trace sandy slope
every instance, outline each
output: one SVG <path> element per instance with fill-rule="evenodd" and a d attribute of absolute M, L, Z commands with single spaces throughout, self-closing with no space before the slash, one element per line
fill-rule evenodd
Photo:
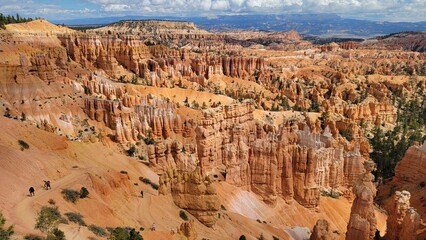
<path fill-rule="evenodd" d="M 146 177 L 157 183 L 159 177 L 145 165 L 136 160 L 125 156 L 118 147 L 110 142 L 99 143 L 70 142 L 65 138 L 38 129 L 16 120 L 0 117 L 0 203 L 0 208 L 10 224 L 15 224 L 15 229 L 20 236 L 30 233 L 41 234 L 34 227 L 37 211 L 44 205 L 48 205 L 49 199 L 54 199 L 62 214 L 69 212 L 77 212 L 83 215 L 87 225 L 94 224 L 104 227 L 127 226 L 148 229 L 152 222 L 156 223 L 158 232 L 143 231 L 144 239 L 177 239 L 177 235 L 171 235 L 171 230 L 177 228 L 183 222 L 179 217 L 179 209 L 174 204 L 171 196 L 159 196 L 157 191 L 137 180 L 141 176 Z M 318 218 L 327 218 L 331 223 L 333 228 L 338 230 L 343 238 L 350 212 L 351 203 L 344 198 L 336 199 L 322 197 L 319 209 L 307 209 L 294 202 L 287 205 L 283 200 L 279 200 L 276 206 L 268 206 L 253 193 L 242 190 L 223 182 L 215 183 L 222 203 L 226 209 L 219 212 L 221 216 L 214 228 L 208 228 L 197 221 L 195 223 L 199 238 L 220 239 L 236 239 L 243 234 L 254 239 L 262 234 L 269 240 L 275 235 L 281 239 L 290 239 L 289 232 L 294 236 L 308 235 L 307 229 L 312 229 Z M 88 199 L 81 199 L 75 204 L 64 201 L 60 192 L 64 187 L 78 190 L 83 186 L 89 189 L 90 195 Z M 85 227 L 70 224 L 59 226 L 66 233 L 67 239 L 86 239 L 94 235 Z M 31 145 L 28 150 L 21 151 L 18 142 L 19 138 Z M 379 228 L 384 229 L 385 216 L 377 211 Z M 52 190 L 41 189 L 45 178 L 52 181 Z M 36 187 L 36 197 L 27 197 L 29 186 Z M 146 193 L 143 199 L 138 196 L 141 189 Z M 119 172 L 127 170 L 128 174 L 123 174 Z"/>
<path fill-rule="evenodd" d="M 0 117 L 0 185 L 0 210 L 5 216 L 8 224 L 14 224 L 18 237 L 30 233 L 42 235 L 38 230 L 34 230 L 35 219 L 41 206 L 48 205 L 49 199 L 53 199 L 62 214 L 69 212 L 77 212 L 83 215 L 87 225 L 93 224 L 105 227 L 125 226 L 148 229 L 154 221 L 157 226 L 157 232 L 143 231 L 144 239 L 179 239 L 178 234 L 171 235 L 172 228 L 176 233 L 176 229 L 183 221 L 179 217 L 179 209 L 174 204 L 171 196 L 158 195 L 157 191 L 137 180 L 141 176 L 147 177 L 154 182 L 158 182 L 158 176 L 146 166 L 135 159 L 125 157 L 114 144 L 71 142 L 62 137 L 38 129 L 16 120 Z M 258 236 L 262 233 L 267 237 L 277 236 L 281 239 L 290 239 L 282 227 L 261 223 L 237 213 L 222 210 L 220 219 L 214 228 L 208 228 L 195 220 L 195 224 L 198 234 L 198 238 L 221 239 L 235 239 L 244 234 L 248 236 Z M 61 224 L 60 228 L 65 232 L 67 239 L 87 239 L 94 236 L 87 228 L 71 223 L 67 225 Z M 79 200 L 75 205 L 65 201 L 60 192 L 66 188 L 79 190 L 84 185 L 90 192 L 89 198 Z M 46 190 L 42 188 L 44 178 L 52 181 L 52 190 Z M 18 142 L 19 138 L 29 144 L 29 149 L 21 151 Z M 27 191 L 30 186 L 37 188 L 35 197 L 29 197 Z M 143 200 L 139 195 L 141 189 L 145 192 Z M 127 170 L 128 174 L 123 174 L 119 172 Z"/>

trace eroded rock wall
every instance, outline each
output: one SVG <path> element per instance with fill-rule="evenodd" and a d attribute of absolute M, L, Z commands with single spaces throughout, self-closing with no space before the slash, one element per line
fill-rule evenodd
<path fill-rule="evenodd" d="M 160 178 L 160 185 L 159 190 L 160 194 L 171 194 L 173 198 L 174 203 L 179 207 L 186 210 L 190 213 L 206 226 L 211 227 L 217 222 L 217 213 L 220 207 L 220 203 L 215 189 L 213 186 L 213 181 L 211 176 L 207 177 L 203 175 L 198 167 L 193 172 L 181 172 L 170 170 L 166 171 Z"/>

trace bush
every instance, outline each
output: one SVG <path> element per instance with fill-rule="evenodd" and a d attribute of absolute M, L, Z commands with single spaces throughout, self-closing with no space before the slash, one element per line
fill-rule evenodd
<path fill-rule="evenodd" d="M 189 219 L 186 213 L 182 210 L 181 209 L 179 213 L 180 219 L 181 217 L 184 221 L 188 221 Z"/>
<path fill-rule="evenodd" d="M 424 182 L 422 182 L 418 185 L 422 188 L 424 188 L 426 186 L 426 182 L 422 181 Z"/>
<path fill-rule="evenodd" d="M 58 207 L 53 207 L 43 206 L 38 214 L 36 221 L 35 228 L 43 232 L 47 233 L 51 231 L 52 229 L 56 228 L 59 223 L 61 219 L 61 215 L 58 209 Z"/>
<path fill-rule="evenodd" d="M 65 213 L 65 215 L 71 223 L 72 222 L 79 224 L 81 226 L 87 226 L 84 220 L 83 221 L 83 217 L 80 213 L 68 212 L 69 213 Z"/>
<path fill-rule="evenodd" d="M 246 239 L 245 235 L 241 235 L 239 238 L 239 240 L 246 240 Z"/>
<path fill-rule="evenodd" d="M 150 179 L 142 177 L 139 177 L 139 180 L 144 183 L 150 185 L 151 185 L 152 188 L 156 190 L 158 190 L 159 187 L 158 184 L 152 182 Z"/>
<path fill-rule="evenodd" d="M 135 145 L 132 145 L 127 151 L 128 155 L 132 157 L 133 157 L 136 152 L 137 149 L 136 149 Z"/>
<path fill-rule="evenodd" d="M 107 233 L 105 229 L 101 227 L 91 224 L 92 225 L 89 225 L 88 229 L 93 232 L 96 236 L 102 237 L 106 237 L 107 235 Z"/>
<path fill-rule="evenodd" d="M 83 187 L 80 189 L 80 198 L 87 198 L 89 194 L 89 190 L 88 192 L 87 188 Z"/>
<path fill-rule="evenodd" d="M 49 199 L 48 202 L 50 205 L 55 205 L 56 203 L 53 199 Z"/>
<path fill-rule="evenodd" d="M 146 145 L 151 145 L 155 144 L 155 140 L 152 138 L 144 138 L 144 141 Z"/>
<path fill-rule="evenodd" d="M 142 236 L 133 228 L 133 229 L 117 227 L 113 229 L 110 229 L 110 237 L 107 239 L 120 240 L 143 240 Z"/>
<path fill-rule="evenodd" d="M 26 142 L 22 140 L 18 140 L 18 142 L 21 147 L 21 149 L 20 147 L 21 151 L 24 151 L 25 149 L 29 149 L 29 146 L 27 142 L 26 144 Z"/>
<path fill-rule="evenodd" d="M 24 240 L 44 240 L 44 239 L 43 237 L 31 234 L 27 235 L 24 237 Z"/>
<path fill-rule="evenodd" d="M 273 240 L 280 240 L 278 237 L 274 236 L 272 236 Z"/>
<path fill-rule="evenodd" d="M 70 189 L 63 189 L 61 192 L 65 200 L 73 203 L 77 203 L 76 202 L 80 197 L 80 193 L 78 191 Z"/>
<path fill-rule="evenodd" d="M 159 189 L 159 185 L 154 183 L 151 183 L 151 187 L 155 190 L 158 190 Z"/>
<path fill-rule="evenodd" d="M 9 240 L 14 233 L 14 227 L 13 225 L 8 227 L 9 228 L 4 228 L 4 226 L 6 222 L 6 220 L 2 214 L 1 212 L 0 215 L 0 239 L 5 240 Z"/>
<path fill-rule="evenodd" d="M 333 198 L 338 199 L 342 194 L 340 192 L 331 190 L 332 191 L 321 191 L 321 196 L 324 196 Z"/>
<path fill-rule="evenodd" d="M 151 184 L 151 183 L 150 179 L 142 177 L 139 177 L 139 180 L 146 184 Z"/>
<path fill-rule="evenodd" d="M 47 236 L 46 240 L 64 240 L 66 239 L 65 236 L 64 232 L 57 228 L 53 229 L 52 233 Z"/>
<path fill-rule="evenodd" d="M 128 174 L 128 172 L 124 170 L 121 170 L 120 173 L 123 174 Z"/>

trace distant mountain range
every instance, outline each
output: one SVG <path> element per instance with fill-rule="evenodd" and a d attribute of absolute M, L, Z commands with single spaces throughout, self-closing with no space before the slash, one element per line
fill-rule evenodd
<path fill-rule="evenodd" d="M 426 21 L 420 22 L 378 22 L 366 20 L 349 19 L 343 18 L 335 14 L 283 14 L 279 15 L 239 15 L 227 16 L 205 17 L 159 17 L 131 16 L 115 17 L 93 18 L 66 20 L 53 20 L 52 22 L 59 24 L 72 25 L 105 25 L 122 20 L 131 19 L 137 20 L 144 19 L 151 19 L 183 21 L 192 21 L 200 27 L 210 31 L 223 31 L 235 29 L 244 29 L 270 31 L 282 31 L 295 30 L 301 34 L 325 37 L 330 38 L 366 38 L 399 32 L 412 31 L 426 31 Z"/>

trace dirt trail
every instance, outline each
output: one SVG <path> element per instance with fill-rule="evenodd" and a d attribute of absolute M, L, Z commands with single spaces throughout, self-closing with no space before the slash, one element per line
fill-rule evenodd
<path fill-rule="evenodd" d="M 64 188 L 68 185 L 75 182 L 80 180 L 83 175 L 88 173 L 83 169 L 76 169 L 71 171 L 71 173 L 53 182 L 52 183 L 52 190 L 45 190 L 41 188 L 36 188 L 35 196 L 31 197 L 27 196 L 14 206 L 12 213 L 13 219 L 16 225 L 17 230 L 21 232 L 31 232 L 36 233 L 34 229 L 35 224 L 35 220 L 37 212 L 36 210 L 37 200 L 38 200 Z"/>

